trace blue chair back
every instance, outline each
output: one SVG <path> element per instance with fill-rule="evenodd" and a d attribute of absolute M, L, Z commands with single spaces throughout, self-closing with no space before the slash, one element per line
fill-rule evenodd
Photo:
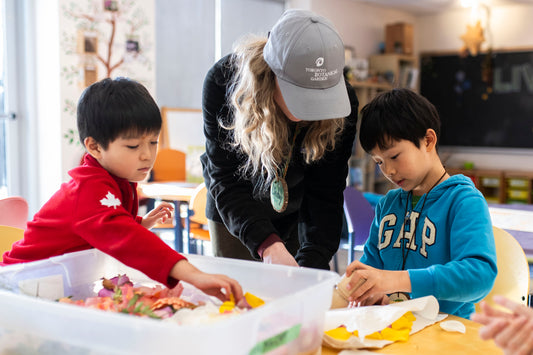
<path fill-rule="evenodd" d="M 355 247 L 359 245 L 364 245 L 368 238 L 371 225 L 375 214 L 374 209 L 367 199 L 364 196 L 362 192 L 352 186 L 348 186 L 344 191 L 344 210 L 346 217 L 348 229 L 348 242 L 349 246 L 348 255 L 348 264 L 354 260 Z"/>

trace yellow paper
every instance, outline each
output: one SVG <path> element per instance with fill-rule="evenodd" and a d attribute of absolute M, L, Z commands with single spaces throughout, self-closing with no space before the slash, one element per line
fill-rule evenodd
<path fill-rule="evenodd" d="M 397 341 L 407 341 L 413 324 L 416 319 L 412 312 L 408 311 L 388 327 L 385 328 L 379 332 L 375 332 L 366 336 L 365 339 Z M 342 327 L 335 328 L 325 332 L 329 336 L 337 340 L 346 341 L 352 336 L 358 336 L 357 330 L 352 333 L 348 332 L 345 327 L 341 326 Z"/>
<path fill-rule="evenodd" d="M 252 308 L 256 308 L 263 305 L 265 303 L 263 300 L 256 296 L 250 293 L 246 292 L 244 296 L 247 302 Z M 231 312 L 235 307 L 235 300 L 233 296 L 233 294 L 230 295 L 230 300 L 223 303 L 219 308 L 219 313 Z"/>
<path fill-rule="evenodd" d="M 338 340 L 345 341 L 349 339 L 353 334 L 353 333 L 348 332 L 345 327 L 338 327 L 325 332 L 328 335 L 333 338 Z"/>
<path fill-rule="evenodd" d="M 382 339 L 396 342 L 397 341 L 407 341 L 409 338 L 410 328 L 408 329 L 403 329 L 399 330 L 390 328 L 386 328 L 381 331 L 381 333 Z"/>
<path fill-rule="evenodd" d="M 261 299 L 258 297 L 250 293 L 246 292 L 244 296 L 247 302 L 252 308 L 256 308 L 260 306 L 264 305 L 265 302 Z"/>
<path fill-rule="evenodd" d="M 231 301 L 225 301 L 219 308 L 219 313 L 223 313 L 230 312 L 235 308 L 235 303 Z"/>

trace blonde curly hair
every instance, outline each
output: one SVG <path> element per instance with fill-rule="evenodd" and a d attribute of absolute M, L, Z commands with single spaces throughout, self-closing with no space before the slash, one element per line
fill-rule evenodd
<path fill-rule="evenodd" d="M 248 36 L 240 41 L 234 50 L 233 59 L 236 63 L 237 69 L 231 88 L 230 102 L 234 117 L 233 122 L 223 127 L 234 132 L 232 146 L 247 157 L 240 169 L 242 176 L 254 182 L 255 191 L 261 193 L 268 191 L 270 184 L 285 164 L 291 148 L 291 142 L 289 138 L 291 122 L 277 105 L 274 98 L 276 90 L 276 79 L 275 75 L 263 58 L 263 49 L 267 41 L 266 37 Z M 335 149 L 336 139 L 344 128 L 345 118 L 339 118 L 316 121 L 302 121 L 298 123 L 300 127 L 308 127 L 302 146 L 305 162 L 310 164 L 321 159 L 327 151 Z"/>

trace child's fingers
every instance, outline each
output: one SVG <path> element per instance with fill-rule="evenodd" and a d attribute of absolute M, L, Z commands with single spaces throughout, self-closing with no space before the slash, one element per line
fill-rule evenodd
<path fill-rule="evenodd" d="M 508 322 L 503 319 L 485 319 L 482 324 L 486 325 L 479 330 L 479 334 L 481 339 L 485 340 L 492 339 L 500 333 L 507 326 Z"/>
<path fill-rule="evenodd" d="M 243 292 L 242 288 L 239 283 L 235 280 L 231 279 L 230 285 L 231 287 L 231 291 L 237 303 L 239 301 L 245 296 L 243 296 Z"/>
<path fill-rule="evenodd" d="M 504 348 L 511 346 L 511 349 L 514 349 L 518 346 L 520 330 L 526 323 L 527 319 L 522 317 L 510 322 L 506 322 L 505 326 L 499 327 L 495 327 L 493 330 L 493 337 L 496 344 L 501 347 Z M 498 324 L 502 324 L 499 321 Z"/>
<path fill-rule="evenodd" d="M 160 218 L 164 217 L 168 217 L 168 218 L 172 217 L 172 210 L 164 207 L 163 208 L 159 208 L 159 206 L 155 211 L 154 209 L 155 215 L 156 217 Z"/>
<path fill-rule="evenodd" d="M 174 208 L 173 204 L 172 204 L 168 202 L 161 202 L 158 207 L 160 207 L 168 209 L 172 211 L 174 210 Z"/>
<path fill-rule="evenodd" d="M 511 351 L 511 353 L 516 354 L 531 354 L 532 346 L 531 348 L 532 341 L 530 340 L 533 329 L 532 324 L 527 317 L 520 317 L 510 322 L 515 327 L 509 327 L 507 334 L 507 349 Z"/>
<path fill-rule="evenodd" d="M 510 310 L 512 313 L 517 314 L 531 314 L 532 317 L 533 315 L 533 311 L 529 308 L 522 304 L 512 301 L 507 298 L 500 295 L 496 295 L 492 298 L 496 303 Z"/>
<path fill-rule="evenodd" d="M 208 294 L 217 298 L 221 301 L 224 302 L 229 300 L 229 296 L 228 296 L 219 289 L 220 290 L 214 290 L 204 291 Z"/>
<path fill-rule="evenodd" d="M 475 313 L 471 315 L 471 320 L 478 323 L 485 325 L 489 325 L 492 319 L 492 318 L 483 313 Z"/>
<path fill-rule="evenodd" d="M 362 263 L 358 261 L 354 261 L 349 265 L 347 266 L 346 271 L 346 276 L 348 276 L 348 277 L 356 270 L 362 268 L 363 264 Z"/>

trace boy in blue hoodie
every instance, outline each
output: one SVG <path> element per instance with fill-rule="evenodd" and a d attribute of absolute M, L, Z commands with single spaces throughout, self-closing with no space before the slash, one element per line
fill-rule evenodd
<path fill-rule="evenodd" d="M 376 213 L 362 257 L 347 267 L 346 276 L 356 273 L 350 286 L 354 287 L 359 277 L 367 280 L 351 294 L 350 301 L 359 305 L 382 304 L 397 300 L 434 295 L 439 302 L 440 311 L 467 318 L 475 311 L 474 304 L 484 298 L 491 290 L 497 273 L 495 244 L 487 202 L 468 177 L 461 175 L 449 176 L 439 157 L 437 150 L 440 130 L 440 119 L 434 106 L 425 98 L 408 89 L 394 89 L 379 95 L 361 110 L 360 142 L 363 148 L 379 166 L 383 174 L 392 182 L 401 188 L 389 191 L 376 207 Z"/>

